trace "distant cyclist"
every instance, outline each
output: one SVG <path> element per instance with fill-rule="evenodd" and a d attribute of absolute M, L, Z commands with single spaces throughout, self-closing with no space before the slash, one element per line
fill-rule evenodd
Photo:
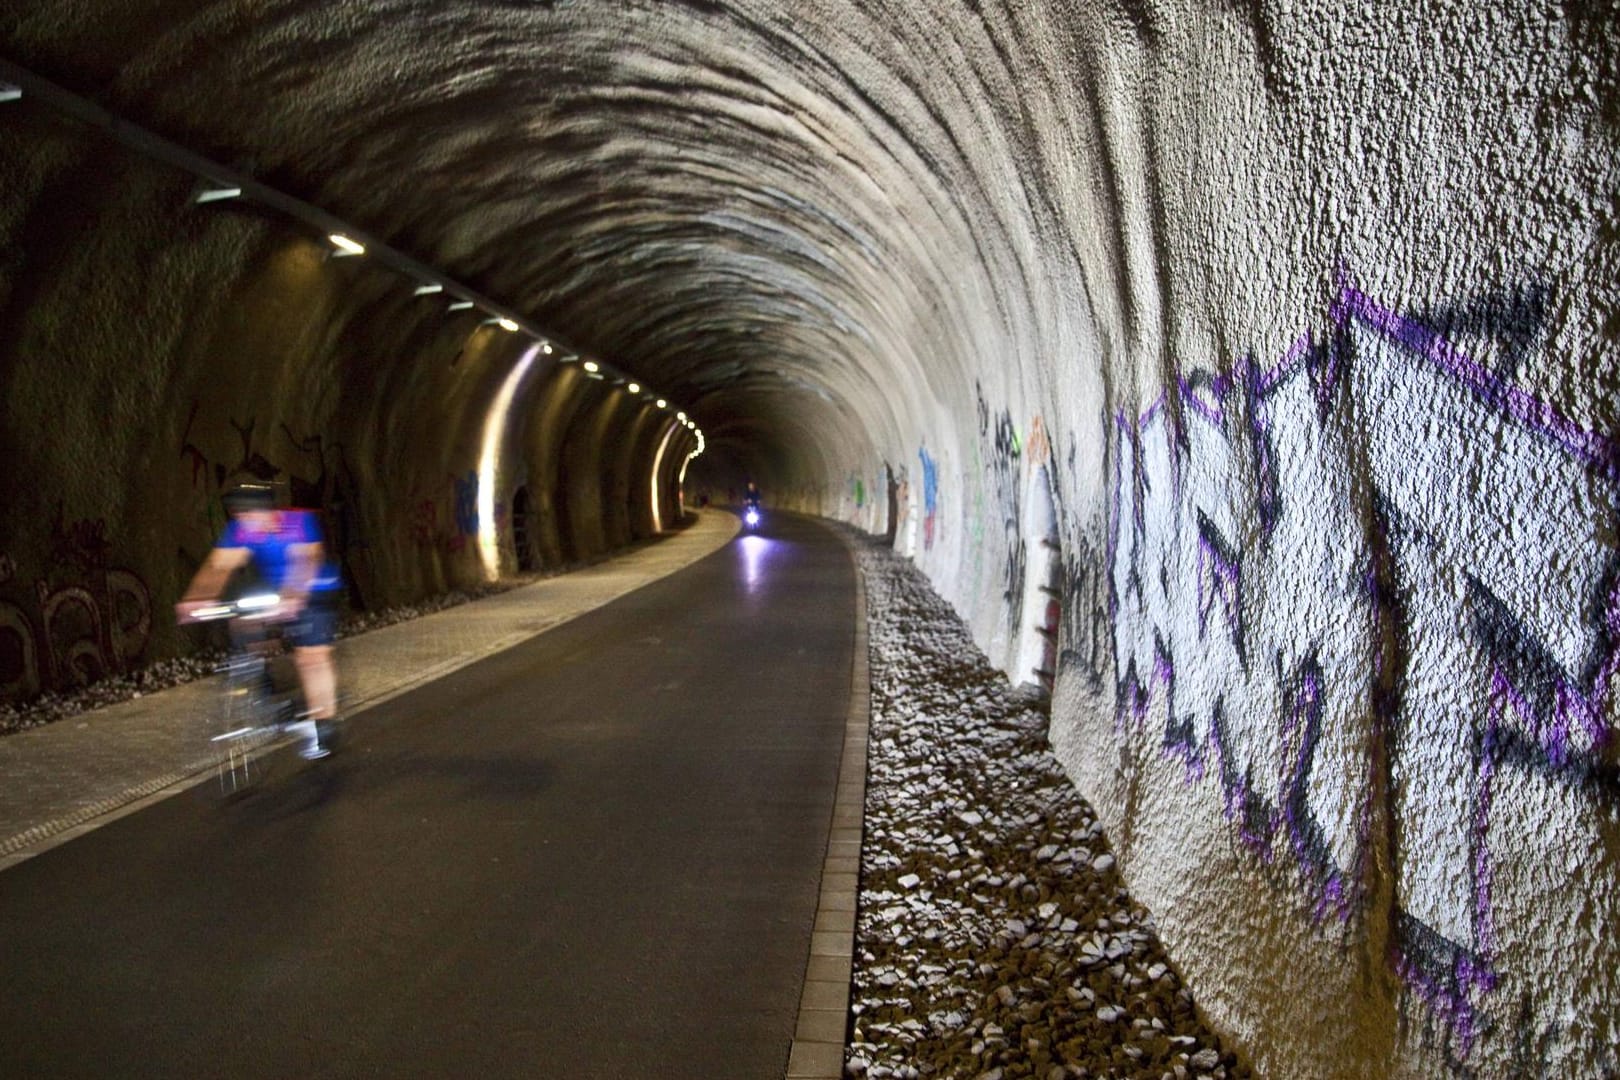
<path fill-rule="evenodd" d="M 757 511 L 761 507 L 762 493 L 754 481 L 748 480 L 744 494 L 744 505 Z"/>
<path fill-rule="evenodd" d="M 282 507 L 273 486 L 248 482 L 231 489 L 222 500 L 230 519 L 221 537 L 191 581 L 176 609 L 180 623 L 193 621 L 194 612 L 218 602 L 235 571 L 249 567 L 280 599 L 267 618 L 283 623 L 283 641 L 291 647 L 307 711 L 304 719 L 314 721 L 315 736 L 303 752 L 305 757 L 324 757 L 335 749 L 342 730 L 336 710 L 336 675 L 333 651 L 341 576 L 326 555 L 318 516 L 312 511 Z"/>

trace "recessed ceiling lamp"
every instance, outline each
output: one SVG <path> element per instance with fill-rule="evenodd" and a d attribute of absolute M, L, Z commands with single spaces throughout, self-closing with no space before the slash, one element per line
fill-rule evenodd
<path fill-rule="evenodd" d="M 237 198 L 242 195 L 242 188 L 238 186 L 218 184 L 210 182 L 200 186 L 193 198 L 194 204 L 203 204 Z"/>
<path fill-rule="evenodd" d="M 443 285 L 434 283 L 418 285 L 414 291 L 414 295 L 420 296 L 437 294 L 443 292 Z"/>
<path fill-rule="evenodd" d="M 642 391 L 640 385 L 632 381 L 628 386 L 627 389 L 630 394 L 638 394 Z"/>
<path fill-rule="evenodd" d="M 341 233 L 333 233 L 328 238 L 336 250 L 332 257 L 358 256 L 365 253 L 365 246 Z"/>
<path fill-rule="evenodd" d="M 23 95 L 22 87 L 11 83 L 0 82 L 0 102 L 9 102 L 21 99 Z"/>

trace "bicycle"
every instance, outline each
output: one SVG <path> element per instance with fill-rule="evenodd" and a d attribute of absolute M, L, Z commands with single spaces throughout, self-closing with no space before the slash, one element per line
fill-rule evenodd
<path fill-rule="evenodd" d="M 306 732 L 313 742 L 315 722 L 298 719 L 300 697 L 294 679 L 286 690 L 287 680 L 276 678 L 272 668 L 282 652 L 278 624 L 273 620 L 281 601 L 277 594 L 260 592 L 245 594 L 232 601 L 206 606 L 191 612 L 192 622 L 230 622 L 230 649 L 219 670 L 223 680 L 222 706 L 210 739 L 215 755 L 221 792 L 225 797 L 241 793 L 262 780 L 267 771 L 265 753 L 292 735 Z"/>

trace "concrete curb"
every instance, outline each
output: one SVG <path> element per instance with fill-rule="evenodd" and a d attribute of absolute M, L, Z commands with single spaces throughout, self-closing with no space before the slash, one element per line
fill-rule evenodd
<path fill-rule="evenodd" d="M 870 688 L 865 587 L 855 550 L 849 549 L 856 587 L 851 695 L 817 911 L 794 1038 L 791 1045 L 786 1080 L 838 1080 L 842 1076 L 847 1035 L 863 829 L 870 708 Z"/>

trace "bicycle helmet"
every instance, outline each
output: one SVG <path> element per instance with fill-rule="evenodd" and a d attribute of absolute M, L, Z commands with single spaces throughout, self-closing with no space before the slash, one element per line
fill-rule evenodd
<path fill-rule="evenodd" d="M 222 503 L 226 511 L 231 514 L 257 510 L 271 510 L 277 507 L 278 501 L 275 489 L 271 484 L 262 482 L 243 482 L 234 486 L 222 496 Z"/>

